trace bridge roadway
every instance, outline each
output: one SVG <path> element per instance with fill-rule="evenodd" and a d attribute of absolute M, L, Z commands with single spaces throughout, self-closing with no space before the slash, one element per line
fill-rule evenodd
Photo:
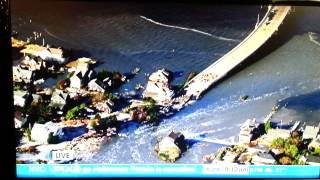
<path fill-rule="evenodd" d="M 277 31 L 279 27 L 282 23 L 287 15 L 290 11 L 291 7 L 289 6 L 268 6 L 268 10 L 263 18 L 251 33 L 240 43 L 234 48 L 226 54 L 204 70 L 198 74 L 184 85 L 184 91 L 183 95 L 173 99 L 172 104 L 173 109 L 180 110 L 184 106 L 194 99 L 198 99 L 202 93 L 219 80 L 253 53 L 261 46 Z"/>

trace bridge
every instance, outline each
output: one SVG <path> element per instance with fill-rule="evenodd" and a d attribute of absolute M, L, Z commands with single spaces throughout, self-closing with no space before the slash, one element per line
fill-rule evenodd
<path fill-rule="evenodd" d="M 214 84 L 224 77 L 229 72 L 252 54 L 268 40 L 278 29 L 290 11 L 291 7 L 289 6 L 272 6 L 270 5 L 265 15 L 262 20 L 258 23 L 253 31 L 241 42 L 234 48 L 222 57 L 194 77 L 185 84 L 183 90 L 184 91 L 183 95 L 173 99 L 172 106 L 174 110 L 180 110 L 182 107 L 191 102 L 193 102 L 189 100 L 195 99 L 199 99 L 202 93 L 204 92 Z"/>

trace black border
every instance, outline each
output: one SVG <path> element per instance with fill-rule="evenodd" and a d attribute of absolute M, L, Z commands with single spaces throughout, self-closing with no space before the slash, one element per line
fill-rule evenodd
<path fill-rule="evenodd" d="M 0 102 L 1 102 L 0 109 L 1 114 L 0 121 L 1 125 L 0 136 L 2 141 L 1 144 L 1 160 L 3 160 L 2 169 L 6 176 L 4 177 L 9 177 L 9 179 L 13 179 L 16 175 L 15 156 L 15 131 L 13 121 L 13 103 L 12 96 L 13 98 L 12 79 L 12 72 L 11 49 L 11 31 L 10 8 L 10 4 L 9 0 L 1 0 L 0 15 L 0 24 L 1 31 L 0 40 L 1 60 L 0 71 L 1 75 L 0 77 L 1 81 L 1 85 Z"/>

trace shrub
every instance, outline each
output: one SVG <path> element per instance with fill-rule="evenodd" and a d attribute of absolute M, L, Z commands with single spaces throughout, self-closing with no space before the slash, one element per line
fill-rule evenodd
<path fill-rule="evenodd" d="M 302 161 L 298 160 L 294 160 L 292 163 L 292 165 L 305 165 L 306 163 Z"/>
<path fill-rule="evenodd" d="M 271 147 L 276 148 L 283 148 L 285 145 L 285 140 L 282 138 L 278 138 L 274 140 L 273 140 L 271 144 Z"/>
<path fill-rule="evenodd" d="M 114 80 L 120 80 L 122 77 L 121 73 L 119 72 L 112 72 L 112 76 Z"/>
<path fill-rule="evenodd" d="M 111 77 L 112 73 L 111 73 L 105 69 L 102 69 L 99 73 L 98 71 L 97 77 L 99 80 L 103 80 L 108 77 Z"/>
<path fill-rule="evenodd" d="M 320 155 L 320 147 L 316 147 L 318 148 L 315 148 L 313 152 L 311 152 L 311 155 Z"/>
<path fill-rule="evenodd" d="M 72 72 L 67 75 L 67 79 L 69 79 L 73 76 L 75 72 Z"/>
<path fill-rule="evenodd" d="M 48 136 L 47 143 L 50 144 L 55 144 L 59 143 L 59 138 L 58 137 L 53 135 L 53 132 L 50 132 Z"/>
<path fill-rule="evenodd" d="M 270 131 L 271 127 L 271 123 L 269 120 L 268 122 L 264 124 L 264 129 L 266 134 L 267 133 L 269 129 Z"/>
<path fill-rule="evenodd" d="M 138 82 L 135 86 L 135 90 L 139 91 L 140 90 L 143 88 L 141 84 L 139 83 Z"/>
<path fill-rule="evenodd" d="M 146 120 L 149 122 L 153 122 L 159 119 L 160 114 L 159 113 L 159 109 L 157 105 L 156 104 L 155 100 L 154 100 L 151 98 L 147 98 L 143 100 L 143 107 L 142 107 L 146 113 L 147 115 Z"/>
<path fill-rule="evenodd" d="M 47 161 L 45 160 L 38 159 L 35 161 L 39 164 L 47 164 Z"/>
<path fill-rule="evenodd" d="M 149 112 L 146 114 L 148 114 L 146 118 L 147 121 L 149 122 L 153 122 L 159 119 L 159 113 L 157 112 Z"/>
<path fill-rule="evenodd" d="M 52 110 L 51 107 L 43 103 L 38 103 L 37 109 L 38 108 L 39 109 L 39 113 L 40 115 L 46 117 L 44 116 L 50 115 Z"/>
<path fill-rule="evenodd" d="M 221 161 L 222 161 L 224 156 L 226 153 L 226 149 L 221 149 L 218 153 L 217 155 L 217 159 Z"/>
<path fill-rule="evenodd" d="M 298 145 L 302 142 L 301 141 L 299 137 L 293 137 L 295 138 L 291 137 L 287 139 L 287 140 L 289 144 Z"/>
<path fill-rule="evenodd" d="M 74 119 L 76 117 L 77 113 L 79 110 L 79 108 L 77 107 L 75 107 L 73 108 L 67 112 L 66 117 L 67 120 Z"/>
<path fill-rule="evenodd" d="M 36 121 L 36 123 L 43 124 L 47 123 L 46 122 L 46 121 L 43 117 L 39 116 Z"/>
<path fill-rule="evenodd" d="M 235 145 L 232 149 L 233 151 L 237 153 L 241 153 L 245 151 L 245 147 L 239 145 Z"/>
<path fill-rule="evenodd" d="M 25 107 L 24 106 L 23 112 L 30 115 L 30 118 L 31 122 L 36 122 L 41 124 L 45 124 L 43 123 L 47 122 L 48 117 L 52 114 L 52 107 L 49 106 L 43 102 L 38 102 L 40 103 L 30 103 L 32 104 Z"/>
<path fill-rule="evenodd" d="M 126 108 L 124 108 L 123 111 L 125 113 L 129 113 L 130 112 L 130 108 L 128 107 Z"/>
<path fill-rule="evenodd" d="M 143 101 L 146 105 L 148 103 L 152 105 L 153 105 L 157 102 L 155 100 L 149 97 L 148 98 L 144 98 Z"/>
<path fill-rule="evenodd" d="M 283 165 L 288 165 L 292 164 L 292 162 L 291 158 L 287 156 L 282 156 L 284 157 L 280 158 L 279 162 Z"/>
<path fill-rule="evenodd" d="M 296 158 L 297 154 L 298 156 L 299 151 L 297 147 L 298 146 L 292 145 L 288 145 L 290 146 L 285 149 L 285 154 L 293 158 Z"/>
<path fill-rule="evenodd" d="M 66 115 L 66 119 L 68 120 L 72 119 L 76 117 L 80 111 L 81 110 L 85 108 L 86 107 L 84 103 L 80 104 L 79 106 L 75 106 L 75 107 L 69 110 L 68 111 Z"/>
<path fill-rule="evenodd" d="M 291 135 L 292 138 L 299 138 L 299 132 L 295 131 L 293 131 Z"/>
<path fill-rule="evenodd" d="M 17 85 L 14 86 L 14 91 L 19 91 L 23 90 L 22 87 L 23 86 Z"/>
<path fill-rule="evenodd" d="M 91 101 L 92 99 L 92 103 L 97 103 L 102 101 L 106 99 L 106 98 L 105 94 L 104 94 L 100 92 L 97 93 L 93 96 L 92 97 Z"/>
<path fill-rule="evenodd" d="M 110 116 L 109 118 L 105 118 L 101 119 L 97 122 L 99 122 L 99 128 L 103 130 L 105 130 L 109 127 L 110 127 L 112 119 Z"/>
<path fill-rule="evenodd" d="M 271 147 L 274 148 L 281 150 L 281 154 L 283 153 L 285 156 L 279 159 L 279 163 L 282 164 L 286 165 L 287 164 L 304 164 L 300 160 L 301 155 L 305 154 L 305 151 L 299 151 L 299 145 L 301 141 L 299 136 L 295 136 L 294 138 L 292 137 L 286 138 L 288 139 L 278 138 L 272 141 Z"/>
<path fill-rule="evenodd" d="M 124 81 L 122 74 L 118 72 L 113 72 L 112 75 L 113 84 L 112 86 L 113 88 L 117 88 L 121 86 L 123 83 L 123 79 Z"/>
<path fill-rule="evenodd" d="M 79 109 L 81 110 L 85 108 L 87 106 L 83 103 L 81 104 L 80 105 Z"/>
<path fill-rule="evenodd" d="M 24 133 L 26 137 L 27 135 L 28 141 L 32 141 L 31 136 L 31 129 L 30 128 L 26 128 L 25 130 L 24 128 Z"/>
<path fill-rule="evenodd" d="M 112 101 L 118 100 L 119 98 L 112 93 L 108 93 L 108 92 L 104 94 L 105 98 L 106 98 Z"/>
<path fill-rule="evenodd" d="M 91 129 L 96 129 L 98 125 L 97 119 L 92 119 L 88 122 L 90 123 L 88 124 Z"/>
<path fill-rule="evenodd" d="M 164 161 L 168 161 L 169 157 L 170 156 L 164 153 L 159 153 L 159 158 Z"/>

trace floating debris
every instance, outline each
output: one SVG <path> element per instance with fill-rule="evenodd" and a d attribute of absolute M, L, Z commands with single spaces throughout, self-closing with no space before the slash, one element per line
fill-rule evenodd
<path fill-rule="evenodd" d="M 250 97 L 247 95 L 241 95 L 239 99 L 242 101 L 244 101 L 248 99 Z"/>
<path fill-rule="evenodd" d="M 139 82 L 137 85 L 136 83 L 135 90 L 139 91 L 139 90 L 143 89 L 143 87 Z"/>
<path fill-rule="evenodd" d="M 140 72 L 140 68 L 136 67 L 132 72 L 132 74 L 138 74 Z"/>

